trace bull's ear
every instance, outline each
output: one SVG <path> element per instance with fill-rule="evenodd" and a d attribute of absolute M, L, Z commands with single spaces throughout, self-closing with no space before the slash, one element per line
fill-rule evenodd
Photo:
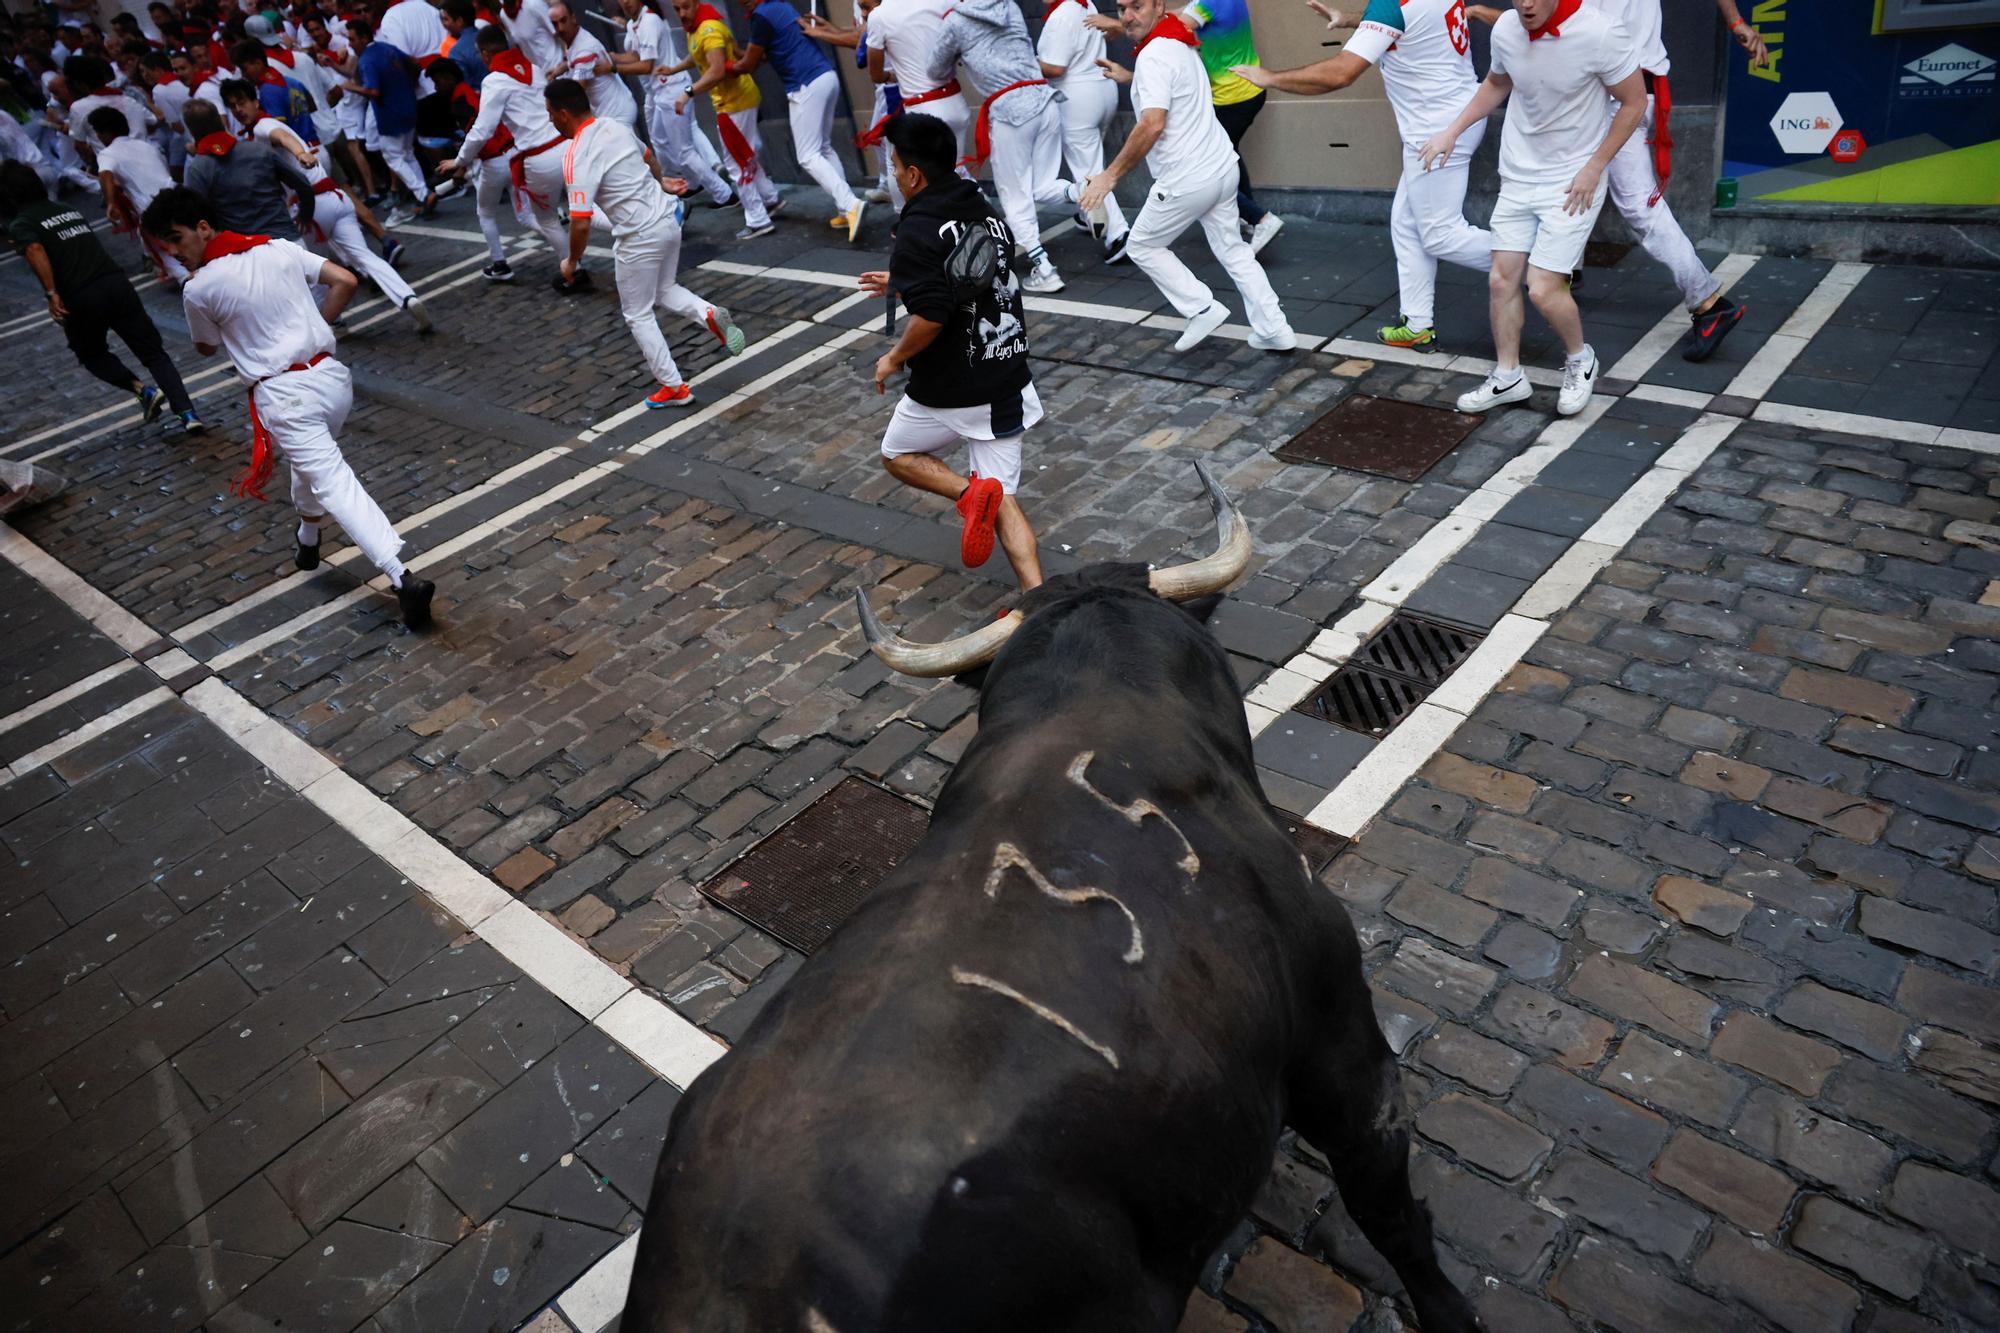
<path fill-rule="evenodd" d="M 1186 611 L 1200 622 L 1205 624 L 1225 600 L 1224 594 L 1215 593 L 1177 603 Z"/>

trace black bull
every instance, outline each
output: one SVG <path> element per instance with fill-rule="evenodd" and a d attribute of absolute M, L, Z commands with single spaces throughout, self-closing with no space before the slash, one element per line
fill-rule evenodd
<path fill-rule="evenodd" d="M 1353 928 L 1338 900 L 1314 883 L 1261 796 L 1238 690 L 1223 653 L 1193 614 L 1151 592 L 1143 566 L 1095 566 L 1036 591 L 983 683 L 977 736 L 941 792 L 925 839 L 677 1105 L 652 1190 L 622 1329 L 627 1333 L 1029 1333 L 1173 1329 L 1203 1263 L 1242 1215 L 1267 1173 L 1281 1126 L 1289 1122 L 1330 1160 L 1345 1207 L 1402 1279 L 1425 1333 L 1477 1327 L 1468 1305 L 1437 1266 L 1428 1214 L 1409 1192 L 1407 1124 L 1397 1067 L 1374 1018 Z"/>

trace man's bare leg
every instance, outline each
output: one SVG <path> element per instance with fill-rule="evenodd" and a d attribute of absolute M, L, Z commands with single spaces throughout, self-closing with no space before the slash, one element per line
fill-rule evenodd
<path fill-rule="evenodd" d="M 348 151 L 350 162 L 356 170 L 364 194 L 371 197 L 376 193 L 373 173 L 362 144 L 352 139 L 346 139 L 345 143 Z"/>
<path fill-rule="evenodd" d="M 1038 586 L 1044 581 L 1039 563 L 1035 533 L 1013 496 L 1005 496 L 1002 502 L 996 525 L 998 538 L 1024 592 Z M 969 486 L 969 479 L 960 476 L 933 454 L 911 453 L 883 458 L 884 469 L 903 484 L 956 502 Z"/>
<path fill-rule="evenodd" d="M 1566 355 L 1573 357 L 1579 356 L 1585 348 L 1580 312 L 1570 290 L 1569 275 L 1555 273 L 1530 264 L 1527 271 L 1528 294 L 1538 310 L 1562 342 Z M 1516 328 L 1516 348 L 1518 352 L 1518 322 Z"/>
<path fill-rule="evenodd" d="M 1527 257 L 1524 252 L 1495 250 L 1492 255 L 1492 267 L 1489 274 L 1489 304 L 1491 327 L 1496 349 L 1496 364 L 1502 370 L 1518 367 L 1520 341 L 1524 320 L 1522 283 Z"/>

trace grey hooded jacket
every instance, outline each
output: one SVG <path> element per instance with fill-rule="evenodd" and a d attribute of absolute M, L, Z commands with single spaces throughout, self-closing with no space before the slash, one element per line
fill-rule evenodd
<path fill-rule="evenodd" d="M 946 18 L 931 58 L 931 76 L 941 82 L 951 79 L 954 64 L 961 64 L 981 100 L 1012 84 L 1042 78 L 1040 63 L 1017 0 L 958 0 Z M 1018 126 L 1034 121 L 1051 101 L 1061 97 L 1050 85 L 1017 89 L 992 103 L 989 115 L 993 122 Z"/>

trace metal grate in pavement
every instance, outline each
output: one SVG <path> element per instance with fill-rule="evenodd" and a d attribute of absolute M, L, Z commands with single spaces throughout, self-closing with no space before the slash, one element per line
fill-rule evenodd
<path fill-rule="evenodd" d="M 1317 877 L 1349 843 L 1348 839 L 1314 827 L 1303 820 L 1275 807 L 1269 807 L 1270 814 L 1293 841 L 1304 858 L 1311 876 Z"/>
<path fill-rule="evenodd" d="M 1348 468 L 1407 481 L 1416 481 L 1468 436 L 1483 418 L 1447 409 L 1353 393 L 1274 452 L 1281 461 Z"/>
<path fill-rule="evenodd" d="M 1295 707 L 1295 711 L 1362 734 L 1380 738 L 1411 713 L 1483 640 L 1482 633 L 1406 612 L 1397 612 L 1367 644 Z"/>
<path fill-rule="evenodd" d="M 918 843 L 929 824 L 927 810 L 858 777 L 850 776 L 701 886 L 702 895 L 801 953 L 812 954 Z"/>

